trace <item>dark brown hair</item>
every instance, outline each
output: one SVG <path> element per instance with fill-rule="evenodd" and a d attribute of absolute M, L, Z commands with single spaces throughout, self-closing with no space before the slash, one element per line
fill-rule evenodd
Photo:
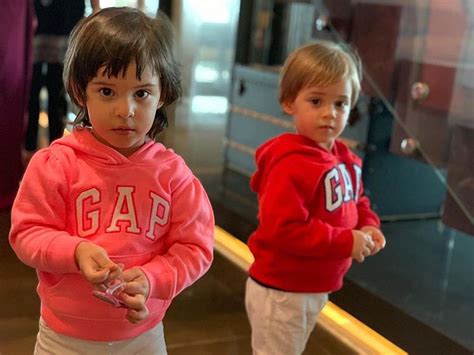
<path fill-rule="evenodd" d="M 135 61 L 137 68 L 137 79 L 140 80 L 145 67 L 149 67 L 155 75 L 159 77 L 161 88 L 161 99 L 163 106 L 157 110 L 153 124 L 147 135 L 153 138 L 168 124 L 165 111 L 165 107 L 180 97 L 182 92 L 180 74 L 180 67 L 174 58 L 172 44 L 173 30 L 170 22 L 166 15 L 159 13 L 156 18 L 150 18 L 139 10 L 125 7 L 118 8 L 106 8 L 89 17 L 82 19 L 74 29 L 70 37 L 69 44 L 65 59 L 63 78 L 66 89 L 72 100 L 80 109 L 73 125 L 91 126 L 85 105 L 87 84 L 96 76 L 99 69 L 103 68 L 105 75 L 118 77 L 119 73 L 124 73 L 130 63 Z"/>

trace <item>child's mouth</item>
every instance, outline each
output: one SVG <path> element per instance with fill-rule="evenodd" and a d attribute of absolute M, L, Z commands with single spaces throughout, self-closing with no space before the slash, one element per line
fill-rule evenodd
<path fill-rule="evenodd" d="M 114 132 L 121 135 L 126 135 L 130 134 L 134 132 L 134 129 L 130 128 L 118 128 L 111 130 Z"/>

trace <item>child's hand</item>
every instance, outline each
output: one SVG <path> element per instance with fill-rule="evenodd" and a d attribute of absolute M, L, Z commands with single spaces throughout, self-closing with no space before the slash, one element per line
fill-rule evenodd
<path fill-rule="evenodd" d="M 374 246 L 371 251 L 371 255 L 373 255 L 377 253 L 382 249 L 385 247 L 386 241 L 384 236 L 382 232 L 377 228 L 373 226 L 365 226 L 361 228 L 361 231 L 371 236 L 374 243 Z"/>
<path fill-rule="evenodd" d="M 122 276 L 126 284 L 124 290 L 120 293 L 119 297 L 126 305 L 128 308 L 126 319 L 132 323 L 137 323 L 145 319 L 150 314 L 145 304 L 148 297 L 150 287 L 148 279 L 142 270 L 138 266 L 124 271 Z"/>
<path fill-rule="evenodd" d="M 99 285 L 115 279 L 121 275 L 123 266 L 119 264 L 116 264 L 110 260 L 105 249 L 95 244 L 88 242 L 82 242 L 77 247 L 75 251 L 75 259 L 79 269 L 87 280 L 98 287 L 101 287 Z"/>
<path fill-rule="evenodd" d="M 352 258 L 359 262 L 363 262 L 367 256 L 371 255 L 371 251 L 374 247 L 374 243 L 372 240 L 371 236 L 359 230 L 352 230 L 353 242 L 352 255 L 351 253 Z"/>

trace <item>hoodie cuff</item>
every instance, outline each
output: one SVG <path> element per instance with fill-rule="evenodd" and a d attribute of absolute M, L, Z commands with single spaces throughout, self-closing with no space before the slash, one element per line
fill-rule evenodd
<path fill-rule="evenodd" d="M 370 217 L 365 217 L 367 218 L 359 219 L 358 224 L 356 228 L 359 229 L 365 226 L 372 226 L 377 228 L 380 229 L 381 224 L 379 219 L 376 217 L 372 218 Z"/>
<path fill-rule="evenodd" d="M 155 298 L 163 300 L 168 300 L 172 299 L 174 295 L 175 283 L 172 270 L 169 264 L 163 256 L 157 256 L 153 261 L 142 266 L 139 268 L 143 271 L 149 282 L 149 293 L 148 298 Z"/>
<path fill-rule="evenodd" d="M 76 273 L 80 272 L 75 259 L 75 251 L 78 245 L 83 242 L 88 242 L 82 238 L 78 237 L 70 237 L 66 238 L 62 237 L 52 239 L 47 249 L 47 260 L 46 264 L 53 265 L 56 272 L 61 273 Z"/>

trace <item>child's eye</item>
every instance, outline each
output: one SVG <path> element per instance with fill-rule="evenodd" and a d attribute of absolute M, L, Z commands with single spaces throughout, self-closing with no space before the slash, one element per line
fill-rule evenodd
<path fill-rule="evenodd" d="M 150 93 L 144 90 L 138 90 L 135 95 L 139 98 L 142 99 L 147 98 L 150 94 Z"/>
<path fill-rule="evenodd" d="M 337 101 L 336 103 L 336 107 L 342 108 L 346 108 L 348 106 L 348 102 L 346 101 Z"/>
<path fill-rule="evenodd" d="M 310 100 L 313 105 L 319 105 L 321 104 L 321 100 L 317 98 L 314 98 Z"/>
<path fill-rule="evenodd" d="M 113 95 L 113 91 L 109 88 L 101 88 L 99 91 L 101 95 L 105 97 L 109 97 Z"/>

